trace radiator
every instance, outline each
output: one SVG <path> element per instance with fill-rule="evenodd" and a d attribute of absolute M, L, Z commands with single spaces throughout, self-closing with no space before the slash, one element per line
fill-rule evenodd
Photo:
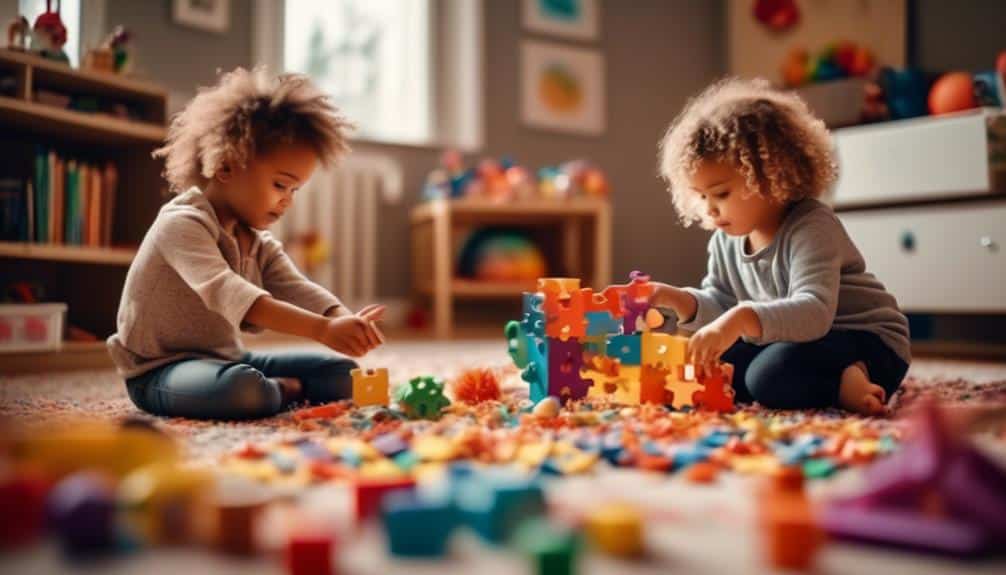
<path fill-rule="evenodd" d="M 308 182 L 296 193 L 293 205 L 272 230 L 308 277 L 331 291 L 350 307 L 374 302 L 376 298 L 377 271 L 378 213 L 381 202 L 392 204 L 400 201 L 402 194 L 402 171 L 397 163 L 385 156 L 352 153 L 330 168 L 319 168 Z M 304 237 L 315 233 L 324 247 L 315 251 L 315 258 L 305 256 Z"/>

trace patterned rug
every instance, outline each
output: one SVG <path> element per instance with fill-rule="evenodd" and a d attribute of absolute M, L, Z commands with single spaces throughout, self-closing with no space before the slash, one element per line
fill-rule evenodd
<path fill-rule="evenodd" d="M 249 422 L 209 422 L 149 416 L 138 410 L 127 397 L 124 385 L 112 370 L 12 377 L 0 375 L 0 419 L 16 424 L 48 426 L 58 422 L 83 418 L 115 421 L 130 417 L 146 417 L 179 439 L 186 448 L 190 458 L 203 461 L 215 459 L 248 443 L 272 443 L 304 432 L 303 422 L 286 413 L 270 418 Z M 485 340 L 443 343 L 425 342 L 392 343 L 372 353 L 362 362 L 365 367 L 389 367 L 393 385 L 418 375 L 433 375 L 449 380 L 462 370 L 473 367 L 497 367 L 513 393 L 521 393 L 521 382 L 500 341 Z M 1006 401 L 1006 365 L 951 361 L 917 360 L 911 367 L 908 378 L 890 403 L 893 419 L 924 397 L 933 397 L 945 402 L 969 404 Z M 856 416 L 844 415 L 850 423 L 864 419 Z"/>

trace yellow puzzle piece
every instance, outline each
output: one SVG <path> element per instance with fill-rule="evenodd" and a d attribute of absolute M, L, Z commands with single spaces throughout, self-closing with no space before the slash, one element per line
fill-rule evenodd
<path fill-rule="evenodd" d="M 642 334 L 641 343 L 641 364 L 654 366 L 667 370 L 674 370 L 676 366 L 685 364 L 688 341 L 688 337 L 655 332 L 647 332 Z"/>
<path fill-rule="evenodd" d="M 380 405 L 384 406 L 388 405 L 389 397 L 389 382 L 388 371 L 385 367 L 377 369 L 355 369 L 351 370 L 352 382 L 352 401 L 357 406 Z"/>

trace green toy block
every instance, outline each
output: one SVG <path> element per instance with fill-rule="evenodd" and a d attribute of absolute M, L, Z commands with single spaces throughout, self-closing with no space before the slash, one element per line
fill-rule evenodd
<path fill-rule="evenodd" d="M 571 575 L 576 572 L 576 560 L 582 546 L 578 536 L 573 532 L 558 527 L 551 524 L 545 519 L 538 519 L 526 520 L 518 529 L 514 536 L 514 542 L 517 548 L 531 559 L 534 567 L 533 572 L 539 575 Z"/>

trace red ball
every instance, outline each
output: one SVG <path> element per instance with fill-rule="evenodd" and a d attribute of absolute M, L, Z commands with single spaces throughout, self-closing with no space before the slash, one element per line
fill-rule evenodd
<path fill-rule="evenodd" d="M 935 115 L 952 113 L 977 107 L 977 103 L 974 96 L 972 75 L 966 72 L 951 72 L 940 77 L 934 84 L 929 94 L 928 103 L 930 112 Z"/>

